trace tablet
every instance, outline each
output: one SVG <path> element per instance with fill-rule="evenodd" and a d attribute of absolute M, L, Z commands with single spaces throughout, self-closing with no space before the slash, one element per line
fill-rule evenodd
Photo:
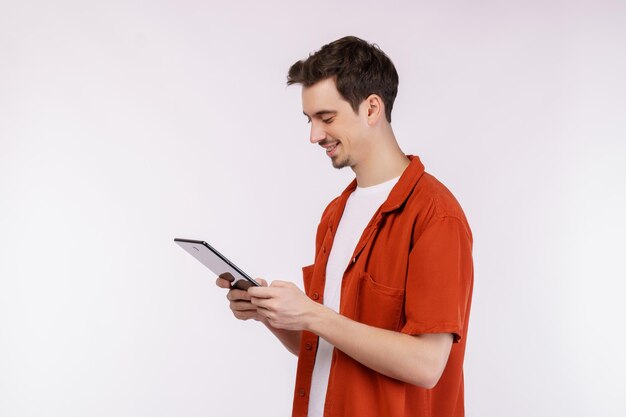
<path fill-rule="evenodd" d="M 240 269 L 233 263 L 207 243 L 203 241 L 177 238 L 173 240 L 186 251 L 207 267 L 218 276 L 225 275 L 221 277 L 231 281 L 231 286 L 235 288 L 246 290 L 251 286 L 260 286 L 260 284 Z"/>

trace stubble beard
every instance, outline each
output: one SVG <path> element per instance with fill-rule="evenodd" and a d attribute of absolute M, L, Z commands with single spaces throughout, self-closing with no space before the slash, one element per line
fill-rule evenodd
<path fill-rule="evenodd" d="M 332 163 L 333 167 L 337 169 L 341 169 L 347 167 L 352 166 L 349 156 L 345 156 L 347 157 L 343 158 L 337 157 L 332 159 Z"/>
<path fill-rule="evenodd" d="M 341 156 L 340 154 L 331 157 L 331 161 L 334 168 L 339 169 L 352 166 L 352 162 L 349 155 Z M 337 146 L 342 146 L 343 148 L 343 142 L 341 141 L 337 141 Z M 324 141 L 320 142 L 320 145 L 325 146 L 327 143 L 325 139 Z M 344 149 L 339 149 L 342 150 Z"/>

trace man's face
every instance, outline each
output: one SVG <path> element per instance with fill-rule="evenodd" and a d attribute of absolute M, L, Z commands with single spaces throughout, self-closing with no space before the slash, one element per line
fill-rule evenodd
<path fill-rule="evenodd" d="M 347 166 L 354 167 L 364 155 L 364 137 L 367 120 L 362 114 L 366 111 L 360 111 L 356 114 L 349 103 L 340 95 L 336 88 L 334 79 L 327 78 L 309 87 L 302 87 L 302 97 L 303 111 L 311 124 L 310 139 L 311 143 L 316 143 L 323 147 L 330 158 L 334 167 L 339 169 Z"/>

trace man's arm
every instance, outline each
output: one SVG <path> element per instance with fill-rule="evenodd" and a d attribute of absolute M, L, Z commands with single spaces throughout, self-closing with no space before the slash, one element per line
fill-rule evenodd
<path fill-rule="evenodd" d="M 450 351 L 453 339 L 452 335 L 448 333 L 426 334 L 414 336 L 393 331 L 374 327 L 349 319 L 323 306 L 320 310 L 312 319 L 309 327 L 312 332 L 323 338 L 331 344 L 357 361 L 381 374 L 418 386 L 426 388 L 433 388 L 437 383 L 446 365 Z"/>
<path fill-rule="evenodd" d="M 297 356 L 299 354 L 301 331 L 295 331 L 276 328 L 271 325 L 266 318 L 256 313 L 258 308 L 250 302 L 250 296 L 248 292 L 244 290 L 234 289 L 230 286 L 230 282 L 226 279 L 218 277 L 216 281 L 216 285 L 222 288 L 229 289 L 227 296 L 230 308 L 236 318 L 242 320 L 246 320 L 253 319 L 261 322 L 271 331 L 290 352 Z M 267 287 L 267 281 L 257 278 L 257 280 L 261 285 Z"/>
<path fill-rule="evenodd" d="M 384 375 L 424 388 L 431 388 L 436 385 L 446 365 L 453 340 L 452 335 L 445 333 L 413 336 L 370 326 L 351 320 L 312 300 L 292 283 L 278 281 L 274 281 L 270 287 L 255 287 L 248 290 L 251 297 L 251 303 L 257 307 L 257 313 L 267 319 L 269 325 L 275 328 L 296 331 L 310 331 L 323 338 L 338 349 L 369 368 Z"/>
<path fill-rule="evenodd" d="M 280 341 L 289 351 L 296 356 L 299 356 L 301 333 L 301 331 L 296 331 L 276 328 L 272 326 L 265 319 L 263 322 L 266 326 Z"/>

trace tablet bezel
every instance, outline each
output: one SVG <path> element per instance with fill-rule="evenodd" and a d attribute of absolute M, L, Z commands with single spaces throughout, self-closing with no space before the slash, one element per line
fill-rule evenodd
<path fill-rule="evenodd" d="M 179 238 L 173 240 L 182 248 L 218 276 L 229 272 L 234 278 L 230 285 L 234 288 L 245 290 L 251 286 L 260 286 L 260 284 L 243 271 L 227 258 L 205 241 Z M 201 250 L 207 251 L 213 256 L 213 260 L 218 260 L 222 265 L 217 271 L 213 265 L 208 265 L 199 255 Z M 198 249 L 197 246 L 200 246 L 204 249 Z"/>

